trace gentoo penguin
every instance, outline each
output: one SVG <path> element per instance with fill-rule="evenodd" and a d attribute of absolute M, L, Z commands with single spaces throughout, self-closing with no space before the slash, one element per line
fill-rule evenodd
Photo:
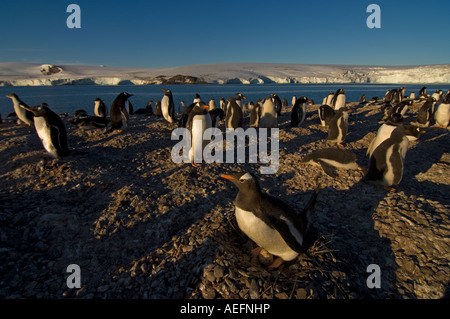
<path fill-rule="evenodd" d="M 211 128 L 212 126 L 210 113 L 208 111 L 208 105 L 201 101 L 195 103 L 190 113 L 186 124 L 186 128 L 190 131 L 191 135 L 191 147 L 189 153 L 189 157 L 193 166 L 199 166 L 202 161 L 203 157 L 203 150 L 205 146 L 210 142 L 203 139 L 203 135 L 206 129 Z"/>
<path fill-rule="evenodd" d="M 435 98 L 429 96 L 419 110 L 416 119 L 417 123 L 421 125 L 422 126 L 428 127 L 432 118 L 434 107 L 434 105 L 436 102 Z"/>
<path fill-rule="evenodd" d="M 291 102 L 291 105 L 294 106 L 297 99 L 296 95 L 293 95 Z"/>
<path fill-rule="evenodd" d="M 223 110 L 219 108 L 214 108 L 214 109 L 209 111 L 209 112 L 211 119 L 211 123 L 212 127 L 218 127 L 220 122 L 223 120 L 225 115 Z"/>
<path fill-rule="evenodd" d="M 243 115 L 241 107 L 239 106 L 234 98 L 229 97 L 227 100 L 227 111 L 225 123 L 225 127 L 227 128 L 231 128 L 235 129 L 239 127 L 242 127 L 243 121 Z"/>
<path fill-rule="evenodd" d="M 172 123 L 175 121 L 174 104 L 173 98 L 171 90 L 167 89 L 162 89 L 164 92 L 164 96 L 161 101 L 161 108 L 164 119 L 170 123 Z"/>
<path fill-rule="evenodd" d="M 385 120 L 390 119 L 388 118 L 392 116 L 392 114 L 397 113 L 401 114 L 402 118 L 405 115 L 410 106 L 413 106 L 413 100 L 407 99 L 405 99 L 399 103 L 396 103 L 394 106 L 388 107 L 385 109 L 385 114 L 383 118 L 383 120 Z"/>
<path fill-rule="evenodd" d="M 435 100 L 436 102 L 440 102 L 443 97 L 443 91 L 441 90 L 436 90 L 432 95 L 432 96 Z"/>
<path fill-rule="evenodd" d="M 386 122 L 381 125 L 377 131 L 376 136 L 372 140 L 366 152 L 366 156 L 370 157 L 373 153 L 376 148 L 384 141 L 390 137 L 393 130 L 399 126 L 402 125 L 403 119 L 402 115 L 399 113 L 392 113 Z"/>
<path fill-rule="evenodd" d="M 366 102 L 366 94 L 362 94 L 359 100 L 359 104 L 360 103 Z"/>
<path fill-rule="evenodd" d="M 288 102 L 286 98 L 284 98 L 282 103 L 282 107 L 285 111 L 288 107 Z"/>
<path fill-rule="evenodd" d="M 419 99 L 421 97 L 425 97 L 426 95 L 426 91 L 427 87 L 425 86 L 421 88 L 418 95 Z"/>
<path fill-rule="evenodd" d="M 326 104 L 324 104 L 320 106 L 318 110 L 319 119 L 321 123 L 321 126 L 328 126 L 332 118 L 334 117 L 335 113 L 335 112 L 332 107 Z"/>
<path fill-rule="evenodd" d="M 186 126 L 189 116 L 190 113 L 194 107 L 198 102 L 190 104 L 188 107 L 187 106 L 181 115 L 179 120 L 178 121 L 178 127 L 186 127 Z"/>
<path fill-rule="evenodd" d="M 328 128 L 328 140 L 335 142 L 340 146 L 344 146 L 341 143 L 344 141 L 347 134 L 348 128 L 348 116 L 351 111 L 348 107 L 344 106 L 339 109 L 335 115 L 330 121 Z"/>
<path fill-rule="evenodd" d="M 154 114 L 159 117 L 162 117 L 163 116 L 161 106 L 161 101 L 159 100 L 157 100 L 155 104 L 155 109 Z"/>
<path fill-rule="evenodd" d="M 447 128 L 449 124 L 450 120 L 450 91 L 449 89 L 443 98 L 443 99 L 441 103 L 437 108 L 435 113 L 434 116 L 436 122 L 436 126 L 439 127 Z"/>
<path fill-rule="evenodd" d="M 220 108 L 224 111 L 224 114 L 227 114 L 227 103 L 225 99 L 223 98 L 225 97 L 220 97 L 220 101 L 219 104 Z"/>
<path fill-rule="evenodd" d="M 300 164 L 305 164 L 320 165 L 326 174 L 332 177 L 336 177 L 338 176 L 334 168 L 339 168 L 355 170 L 360 169 L 356 161 L 356 154 L 347 150 L 336 148 L 327 148 L 323 149 L 320 149 L 313 152 L 304 156 Z"/>
<path fill-rule="evenodd" d="M 116 97 L 111 106 L 110 111 L 111 126 L 111 130 L 117 129 L 118 130 L 122 130 L 126 129 L 129 120 L 129 116 L 127 111 L 125 107 L 125 104 L 129 97 L 134 95 L 126 92 L 122 92 Z"/>
<path fill-rule="evenodd" d="M 212 98 L 211 100 L 210 98 L 208 110 L 211 111 L 215 109 L 216 109 L 215 100 Z"/>
<path fill-rule="evenodd" d="M 274 103 L 276 108 L 276 112 L 278 116 L 281 115 L 282 105 L 282 103 L 280 97 L 276 94 L 272 94 L 273 102 Z"/>
<path fill-rule="evenodd" d="M 235 100 L 237 104 L 241 109 L 243 112 L 245 108 L 245 107 L 243 99 L 244 101 L 246 98 L 243 94 L 239 93 L 236 93 L 235 96 Z"/>
<path fill-rule="evenodd" d="M 31 107 L 25 106 L 25 108 L 34 114 L 34 125 L 37 133 L 45 149 L 52 157 L 57 158 L 63 157 L 69 155 L 70 151 L 68 148 L 66 127 L 60 117 L 50 109 L 46 103 L 41 103 L 40 105 Z"/>
<path fill-rule="evenodd" d="M 87 117 L 89 116 L 86 110 L 82 109 L 78 109 L 74 111 L 74 117 L 80 118 L 83 117 Z"/>
<path fill-rule="evenodd" d="M 107 117 L 107 109 L 106 105 L 103 100 L 101 100 L 98 96 L 94 101 L 94 112 L 95 116 L 100 117 Z"/>
<path fill-rule="evenodd" d="M 330 91 L 328 95 L 325 98 L 323 104 L 325 104 L 331 106 L 332 106 L 332 101 L 335 94 L 334 95 L 334 91 Z"/>
<path fill-rule="evenodd" d="M 262 103 L 261 116 L 259 120 L 259 126 L 257 127 L 264 128 L 276 128 L 277 126 L 277 113 L 276 108 L 271 96 L 270 96 L 265 99 L 263 105 Z"/>
<path fill-rule="evenodd" d="M 303 211 L 299 213 L 289 205 L 283 201 L 279 199 L 262 192 L 256 176 L 248 172 L 242 172 L 232 175 L 222 175 L 220 176 L 234 183 L 238 189 L 238 193 L 235 200 L 235 215 L 238 227 L 261 248 L 257 248 L 252 252 L 258 254 L 263 248 L 273 255 L 278 256 L 268 268 L 273 269 L 278 267 L 285 261 L 290 261 L 295 259 L 298 255 L 306 250 L 304 245 L 310 222 L 310 215 L 314 210 L 314 206 L 319 192 L 319 188 L 316 189 L 310 199 Z"/>
<path fill-rule="evenodd" d="M 27 109 L 28 105 L 21 100 L 15 93 L 10 93 L 12 94 L 8 94 L 5 96 L 9 98 L 12 100 L 14 109 L 17 116 L 19 120 L 29 126 L 33 126 L 34 120 L 33 112 L 32 112 Z"/>
<path fill-rule="evenodd" d="M 150 115 L 154 115 L 152 107 L 153 101 L 154 100 L 149 100 L 147 103 L 145 108 L 140 108 L 138 109 L 133 113 L 138 114 L 143 114 Z"/>
<path fill-rule="evenodd" d="M 291 111 L 291 124 L 290 122 L 291 127 L 295 127 L 302 124 L 305 119 L 306 115 L 306 106 L 308 102 L 310 102 L 307 97 L 303 96 L 298 99 L 297 100 Z"/>
<path fill-rule="evenodd" d="M 384 185 L 389 187 L 400 183 L 403 175 L 404 163 L 409 141 L 405 133 L 405 129 L 403 125 L 401 125 L 392 131 L 391 136 L 379 145 L 375 150 L 370 158 L 368 170 L 363 180 L 367 182 Z"/>
<path fill-rule="evenodd" d="M 199 94 L 197 93 L 196 93 L 193 100 L 193 103 L 201 102 L 201 98 Z"/>
<path fill-rule="evenodd" d="M 254 107 L 250 109 L 250 121 L 249 126 L 257 128 L 259 126 L 260 114 L 261 102 L 259 102 L 257 101 L 256 105 L 252 106 Z"/>
<path fill-rule="evenodd" d="M 93 129 L 106 128 L 110 121 L 109 119 L 103 117 L 95 116 L 83 116 L 81 117 L 74 117 L 73 119 L 69 119 L 68 122 L 80 128 L 85 129 Z"/>
<path fill-rule="evenodd" d="M 338 110 L 343 107 L 345 106 L 346 102 L 345 89 L 337 89 L 339 90 L 335 93 L 331 102 L 331 106 L 335 109 L 333 110 Z"/>

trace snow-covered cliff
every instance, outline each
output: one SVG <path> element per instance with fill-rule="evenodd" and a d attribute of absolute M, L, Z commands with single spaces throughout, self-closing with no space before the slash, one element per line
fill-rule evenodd
<path fill-rule="evenodd" d="M 399 83 L 405 84 L 440 83 L 450 83 L 450 64 L 417 66 L 365 66 L 331 65 L 281 64 L 255 63 L 234 63 L 212 64 L 167 68 L 127 68 L 96 66 L 59 65 L 23 63 L 0 63 L 0 86 L 40 86 L 73 85 L 108 85 L 131 84 L 138 85 L 161 84 L 192 84 L 201 83 L 236 84 L 291 83 Z"/>

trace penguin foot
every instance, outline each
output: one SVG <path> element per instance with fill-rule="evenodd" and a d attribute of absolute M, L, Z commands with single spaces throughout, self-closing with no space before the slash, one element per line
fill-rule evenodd
<path fill-rule="evenodd" d="M 263 248 L 261 247 L 257 247 L 253 249 L 251 253 L 252 255 L 252 257 L 257 257 L 260 253 Z"/>
<path fill-rule="evenodd" d="M 341 143 L 337 143 L 337 147 L 338 146 L 343 148 L 345 146 Z"/>
<path fill-rule="evenodd" d="M 191 165 L 194 167 L 200 167 L 201 165 L 202 164 L 192 162 Z"/>
<path fill-rule="evenodd" d="M 281 263 L 282 265 L 284 261 L 281 257 L 277 257 L 272 263 L 272 264 L 267 267 L 269 268 L 267 269 L 272 270 L 276 269 L 281 266 Z"/>

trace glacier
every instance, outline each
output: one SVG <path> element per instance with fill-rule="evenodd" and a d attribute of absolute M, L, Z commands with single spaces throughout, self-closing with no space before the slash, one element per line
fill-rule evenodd
<path fill-rule="evenodd" d="M 281 84 L 298 83 L 303 84 L 354 83 L 407 84 L 423 84 L 427 83 L 446 84 L 450 83 L 450 64 L 411 66 L 362 66 L 340 65 L 265 63 L 224 63 L 197 65 L 166 68 L 136 68 L 78 65 L 61 65 L 5 62 L 0 64 L 0 86 L 48 86 L 71 85 L 120 85 L 124 84 L 137 85 L 168 84 L 255 84 L 274 83 Z"/>

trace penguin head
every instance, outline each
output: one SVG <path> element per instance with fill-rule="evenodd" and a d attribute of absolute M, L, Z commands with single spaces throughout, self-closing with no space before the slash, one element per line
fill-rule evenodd
<path fill-rule="evenodd" d="M 299 104 L 308 103 L 312 102 L 305 96 L 303 96 L 299 98 L 298 97 L 297 101 Z"/>
<path fill-rule="evenodd" d="M 9 93 L 11 94 L 7 94 L 6 97 L 11 98 L 18 98 L 18 96 L 14 93 Z"/>
<path fill-rule="evenodd" d="M 44 102 L 39 105 L 33 106 L 34 107 L 22 106 L 22 107 L 32 112 L 36 118 L 37 117 L 43 116 L 47 113 L 48 109 L 49 111 L 48 104 Z"/>
<path fill-rule="evenodd" d="M 235 184 L 239 191 L 244 193 L 246 194 L 257 193 L 261 193 L 260 187 L 256 177 L 253 173 L 247 172 L 243 171 L 245 172 L 241 172 L 231 175 L 222 174 L 221 177 L 225 179 L 229 180 L 234 184 Z"/>
<path fill-rule="evenodd" d="M 169 95 L 167 96 L 172 95 L 172 93 L 170 89 L 161 89 L 164 91 L 165 95 Z"/>
<path fill-rule="evenodd" d="M 235 98 L 236 100 L 245 99 L 247 98 L 242 94 L 240 93 L 236 93 Z"/>
<path fill-rule="evenodd" d="M 126 92 L 123 92 L 119 94 L 116 98 L 116 99 L 121 100 L 127 101 L 126 100 L 130 97 L 134 95 Z"/>
<path fill-rule="evenodd" d="M 209 108 L 209 105 L 208 105 L 202 101 L 198 102 L 196 102 L 195 106 L 204 109 L 202 108 L 207 109 Z"/>
<path fill-rule="evenodd" d="M 393 113 L 393 115 L 392 113 L 387 121 L 388 122 L 390 122 L 394 124 L 401 123 L 403 121 L 403 117 L 402 116 L 400 113 Z"/>

